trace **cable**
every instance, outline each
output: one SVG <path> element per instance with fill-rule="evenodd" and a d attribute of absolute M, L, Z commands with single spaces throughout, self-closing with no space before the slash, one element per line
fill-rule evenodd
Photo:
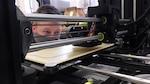
<path fill-rule="evenodd" d="M 149 26 L 150 24 L 150 17 L 149 19 L 147 16 L 146 21 L 148 24 Z"/>
<path fill-rule="evenodd" d="M 139 36 L 147 31 L 150 27 L 150 25 L 149 25 L 147 26 L 146 26 L 145 30 L 136 35 L 137 36 Z"/>
<path fill-rule="evenodd" d="M 132 49 L 131 48 L 129 49 L 119 49 L 115 51 L 122 52 L 127 52 L 128 53 L 136 51 L 141 47 L 146 40 L 147 37 L 144 37 L 142 41 L 136 48 Z"/>
<path fill-rule="evenodd" d="M 123 25 L 124 26 L 129 26 L 133 25 L 137 23 L 146 17 L 148 17 L 146 16 L 150 14 L 150 5 L 145 11 L 136 21 Z"/>
<path fill-rule="evenodd" d="M 136 51 L 142 46 L 147 39 L 147 37 L 144 37 L 142 41 L 141 40 L 141 44 L 140 42 L 139 44 L 136 48 L 132 49 L 127 48 L 129 49 L 119 49 L 116 51 L 121 52 L 127 52 L 128 53 Z M 138 34 L 135 36 L 133 37 L 138 37 L 146 32 L 150 27 L 150 25 L 146 26 L 146 29 L 142 32 Z"/>

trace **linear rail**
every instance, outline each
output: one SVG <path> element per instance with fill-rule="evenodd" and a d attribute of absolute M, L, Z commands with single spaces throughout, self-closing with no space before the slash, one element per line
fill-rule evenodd
<path fill-rule="evenodd" d="M 114 77 L 125 81 L 129 81 L 136 84 L 150 84 L 150 80 L 145 79 L 132 76 L 118 73 L 114 72 L 106 71 L 98 69 L 85 66 L 81 65 L 74 66 L 76 67 L 76 68 L 88 70 L 101 73 L 102 74 Z"/>
<path fill-rule="evenodd" d="M 31 51 L 35 51 L 40 49 L 49 48 L 53 47 L 66 45 L 71 44 L 79 43 L 87 41 L 95 40 L 101 38 L 101 36 L 100 35 L 97 35 L 89 37 L 84 37 L 72 38 L 68 39 L 56 40 L 57 41 L 53 40 L 55 41 L 50 41 L 37 43 L 33 44 L 35 43 L 31 44 L 29 51 L 30 52 Z"/>
<path fill-rule="evenodd" d="M 137 56 L 133 55 L 120 54 L 117 54 L 114 53 L 110 54 L 101 54 L 99 55 L 112 57 L 123 58 L 131 58 L 140 60 L 149 61 L 150 61 L 150 57 Z"/>
<path fill-rule="evenodd" d="M 25 14 L 25 15 L 28 19 L 30 21 L 60 21 L 64 22 L 62 21 L 67 22 L 69 21 L 74 22 L 86 22 L 84 21 L 89 22 L 102 22 L 102 20 L 97 18 L 89 17 L 79 17 L 71 16 L 61 15 L 47 14 Z"/>

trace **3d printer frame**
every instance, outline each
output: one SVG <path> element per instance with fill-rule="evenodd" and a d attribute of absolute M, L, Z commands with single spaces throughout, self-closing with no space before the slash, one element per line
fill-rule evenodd
<path fill-rule="evenodd" d="M 2 67 L 1 72 L 1 78 L 2 78 L 0 82 L 2 84 L 21 84 L 21 57 L 23 57 L 23 52 L 21 51 L 22 49 L 22 41 L 21 43 L 22 37 L 19 37 L 23 35 L 20 32 L 19 26 L 17 26 L 18 24 L 16 11 L 12 11 L 12 10 L 16 10 L 15 7 L 15 1 L 13 0 L 6 0 L 4 1 L 0 1 L 0 9 L 4 12 L 2 12 L 0 17 L 1 19 L 0 18 L 1 23 L 0 21 L 1 28 L 0 35 L 2 39 L 3 37 L 3 40 L 1 40 L 1 47 L 0 45 L 1 50 L 1 54 L 0 58 L 1 62 L 2 65 L 0 66 Z M 6 18 L 7 16 L 7 20 Z M 4 64 L 6 65 L 3 65 Z"/>

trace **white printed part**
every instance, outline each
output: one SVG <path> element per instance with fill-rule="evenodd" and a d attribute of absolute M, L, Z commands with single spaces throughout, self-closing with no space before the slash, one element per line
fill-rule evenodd
<path fill-rule="evenodd" d="M 53 67 L 57 66 L 57 64 L 52 62 L 44 64 L 46 68 L 47 67 Z"/>

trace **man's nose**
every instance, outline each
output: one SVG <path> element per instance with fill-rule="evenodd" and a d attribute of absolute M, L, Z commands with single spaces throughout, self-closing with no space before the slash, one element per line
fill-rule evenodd
<path fill-rule="evenodd" d="M 49 35 L 49 37 L 55 37 L 55 35 L 56 37 L 55 32 L 51 32 Z"/>
<path fill-rule="evenodd" d="M 54 34 L 54 32 L 51 32 L 50 35 L 53 36 Z"/>

